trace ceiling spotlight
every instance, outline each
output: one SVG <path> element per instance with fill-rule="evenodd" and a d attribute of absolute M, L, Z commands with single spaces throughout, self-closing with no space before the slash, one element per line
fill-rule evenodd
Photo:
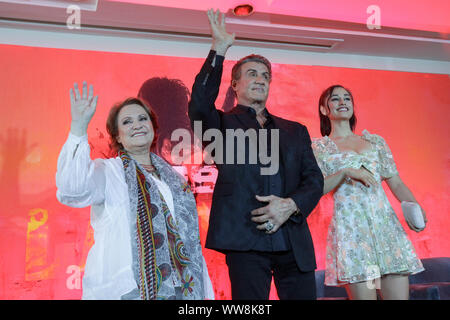
<path fill-rule="evenodd" d="M 239 5 L 234 8 L 233 11 L 234 15 L 240 17 L 245 17 L 249 16 L 254 12 L 253 10 L 253 6 L 252 6 L 248 4 L 242 4 L 244 5 Z"/>

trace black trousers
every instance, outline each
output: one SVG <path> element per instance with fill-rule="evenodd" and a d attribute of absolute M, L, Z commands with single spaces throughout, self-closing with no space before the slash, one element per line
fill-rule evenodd
<path fill-rule="evenodd" d="M 282 300 L 316 300 L 316 294 L 315 271 L 301 272 L 297 265 L 292 251 L 274 252 L 269 252 L 247 251 L 243 252 L 237 251 L 226 251 L 226 261 L 229 271 L 233 300 L 268 300 L 269 298 L 272 276 L 273 276 L 279 299 Z"/>

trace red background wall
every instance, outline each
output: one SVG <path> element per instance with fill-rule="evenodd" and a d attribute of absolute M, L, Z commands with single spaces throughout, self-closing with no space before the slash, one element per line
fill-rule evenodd
<path fill-rule="evenodd" d="M 0 299 L 77 299 L 81 297 L 80 279 L 88 250 L 94 241 L 89 224 L 89 209 L 75 209 L 59 204 L 56 199 L 55 176 L 57 157 L 69 131 L 70 117 L 69 90 L 73 83 L 85 80 L 94 85 L 99 101 L 96 114 L 89 129 L 89 140 L 96 151 L 106 148 L 105 129 L 106 116 L 112 104 L 127 97 L 136 95 L 142 83 L 151 77 L 165 77 L 181 80 L 189 89 L 204 60 L 202 59 L 41 48 L 0 45 L 0 176 Z M 401 214 L 400 205 L 386 188 L 391 203 L 421 258 L 450 256 L 448 201 L 450 157 L 449 149 L 450 81 L 448 75 L 442 75 L 327 67 L 274 64 L 271 90 L 268 106 L 271 113 L 306 124 L 312 137 L 320 137 L 317 101 L 322 90 L 334 83 L 340 83 L 352 90 L 355 100 L 355 110 L 358 120 L 356 131 L 359 135 L 365 129 L 383 136 L 392 149 L 401 177 L 410 188 L 427 213 L 429 222 L 425 231 L 417 234 L 409 230 Z M 308 220 L 313 236 L 319 269 L 324 269 L 327 227 L 331 216 L 332 201 L 326 195 Z M 226 266 L 222 255 L 207 249 L 203 249 L 218 299 L 230 299 L 230 291 Z M 199 194 L 198 204 L 202 243 L 204 243 L 209 217 L 210 194 Z M 224 100 L 233 61 L 225 61 L 223 84 L 216 104 L 221 107 Z"/>

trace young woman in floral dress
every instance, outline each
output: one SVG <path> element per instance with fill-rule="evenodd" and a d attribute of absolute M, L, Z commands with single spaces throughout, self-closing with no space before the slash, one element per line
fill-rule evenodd
<path fill-rule="evenodd" d="M 417 202 L 412 193 L 400 178 L 390 149 L 382 137 L 364 130 L 361 136 L 354 133 L 356 118 L 354 114 L 354 103 L 351 91 L 339 85 L 328 87 L 322 94 L 319 101 L 319 110 L 322 138 L 313 139 L 312 146 L 319 166 L 325 178 L 324 193 L 332 192 L 334 200 L 334 212 L 328 231 L 325 282 L 328 286 L 345 286 L 350 299 L 377 299 L 376 288 L 372 281 L 379 279 L 382 299 L 409 299 L 409 283 L 408 276 L 425 270 L 389 202 L 381 184 L 384 180 L 399 201 Z M 408 225 L 413 230 L 417 232 L 424 230 Z M 426 222 L 425 212 L 422 208 L 422 213 Z"/>

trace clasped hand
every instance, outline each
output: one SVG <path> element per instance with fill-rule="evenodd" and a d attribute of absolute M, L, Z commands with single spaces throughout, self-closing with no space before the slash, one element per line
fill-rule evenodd
<path fill-rule="evenodd" d="M 373 174 L 369 171 L 363 167 L 359 168 L 361 169 L 347 168 L 346 171 L 346 176 L 354 180 L 359 181 L 365 185 L 366 187 L 375 186 L 378 184 L 378 183 Z"/>
<path fill-rule="evenodd" d="M 268 205 L 251 211 L 252 218 L 251 219 L 253 222 L 258 223 L 257 229 L 262 231 L 266 230 L 266 222 L 271 222 L 274 226 L 272 230 L 265 232 L 268 233 L 274 233 L 288 220 L 292 213 L 296 211 L 297 207 L 294 201 L 290 198 L 281 198 L 277 196 L 272 195 L 268 196 L 260 196 L 256 195 L 256 200 L 263 202 L 268 202 Z"/>

